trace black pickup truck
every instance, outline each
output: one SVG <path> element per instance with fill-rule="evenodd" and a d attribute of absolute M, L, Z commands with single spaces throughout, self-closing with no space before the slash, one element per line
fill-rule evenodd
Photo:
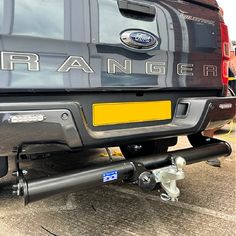
<path fill-rule="evenodd" d="M 173 191 L 164 184 L 176 181 L 184 165 L 211 158 L 230 154 L 230 146 L 225 142 L 204 137 L 200 132 L 225 125 L 236 116 L 236 97 L 227 97 L 228 85 L 229 40 L 227 27 L 224 22 L 216 0 L 46 0 L 24 0 L 6 1 L 0 0 L 0 134 L 0 178 L 8 173 L 8 159 L 15 156 L 18 181 L 14 187 L 18 195 L 24 195 L 26 203 L 63 191 L 69 190 L 75 187 L 82 188 L 126 179 L 135 181 L 145 188 L 153 187 L 154 183 L 160 181 L 172 201 L 178 197 L 178 190 Z M 66 173 L 56 176 L 27 181 L 20 167 L 21 154 L 27 156 L 62 151 L 75 152 L 85 148 L 111 147 L 119 146 L 127 160 L 87 170 Z M 193 148 L 168 153 L 168 147 L 176 144 L 178 136 L 187 135 Z M 174 180 L 167 175 L 175 173 Z M 157 177 L 161 172 L 163 179 Z"/>

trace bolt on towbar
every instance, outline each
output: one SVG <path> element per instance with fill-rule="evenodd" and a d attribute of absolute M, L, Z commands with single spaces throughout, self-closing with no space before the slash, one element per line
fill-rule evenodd
<path fill-rule="evenodd" d="M 169 152 L 168 153 L 135 158 L 129 161 L 119 161 L 101 166 L 92 167 L 82 170 L 76 170 L 58 175 L 31 180 L 26 179 L 22 170 L 20 169 L 18 160 L 16 162 L 17 172 L 17 183 L 13 187 L 14 193 L 23 197 L 26 204 L 63 192 L 72 191 L 76 189 L 81 190 L 99 186 L 120 181 L 128 181 L 136 183 L 141 189 L 154 189 L 159 182 L 165 193 L 160 196 L 164 200 L 177 201 L 180 195 L 180 191 L 177 186 L 177 181 L 181 180 L 185 178 L 184 168 L 186 164 L 191 164 L 213 158 L 229 156 L 232 151 L 230 146 L 227 142 L 211 138 L 206 138 L 206 144 L 201 146 Z M 20 151 L 18 151 L 16 160 L 20 155 Z"/>

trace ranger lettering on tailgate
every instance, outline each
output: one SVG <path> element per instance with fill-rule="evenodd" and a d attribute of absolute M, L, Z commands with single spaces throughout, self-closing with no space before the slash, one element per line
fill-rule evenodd
<path fill-rule="evenodd" d="M 25 64 L 28 71 L 40 71 L 40 58 L 38 54 L 32 53 L 5 52 L 1 52 L 1 67 L 0 65 L 1 70 L 7 70 L 11 71 L 14 70 L 14 64 Z M 95 72 L 82 56 L 70 56 L 57 68 L 55 68 L 56 71 L 61 72 L 68 72 L 72 69 L 77 69 L 81 70 L 86 73 L 95 73 Z M 122 72 L 128 74 L 132 74 L 132 60 L 124 60 L 124 62 L 119 62 L 113 59 L 107 59 L 107 74 L 114 74 L 118 72 Z M 147 61 L 145 64 L 145 72 L 143 73 L 154 75 L 166 75 L 166 63 L 159 61 L 154 62 L 152 61 Z M 182 63 L 177 63 L 176 71 L 178 75 L 190 76 L 194 76 L 194 64 Z M 218 74 L 218 69 L 216 65 L 203 65 L 202 72 L 204 77 L 211 75 L 216 78 Z"/>

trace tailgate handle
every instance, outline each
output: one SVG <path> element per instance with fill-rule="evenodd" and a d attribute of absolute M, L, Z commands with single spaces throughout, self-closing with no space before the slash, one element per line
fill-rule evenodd
<path fill-rule="evenodd" d="M 156 14 L 156 10 L 155 7 L 144 3 L 136 2 L 138 1 L 128 0 L 117 0 L 119 8 L 122 13 L 128 12 L 138 16 L 141 15 L 145 15 L 154 18 Z"/>

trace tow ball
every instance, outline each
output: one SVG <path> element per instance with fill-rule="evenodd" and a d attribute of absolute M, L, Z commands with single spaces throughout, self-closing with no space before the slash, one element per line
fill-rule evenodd
<path fill-rule="evenodd" d="M 161 184 L 160 185 L 165 192 L 161 194 L 161 199 L 166 201 L 170 200 L 171 201 L 178 201 L 178 198 L 180 194 L 180 190 L 177 186 L 177 181 L 185 178 L 185 174 L 183 170 L 186 165 L 186 162 L 184 158 L 179 156 L 180 157 L 173 158 L 172 156 L 172 165 L 165 167 L 148 171 L 145 171 L 139 175 L 138 182 L 139 186 L 143 189 L 149 189 L 151 190 L 155 188 L 157 184 Z"/>

